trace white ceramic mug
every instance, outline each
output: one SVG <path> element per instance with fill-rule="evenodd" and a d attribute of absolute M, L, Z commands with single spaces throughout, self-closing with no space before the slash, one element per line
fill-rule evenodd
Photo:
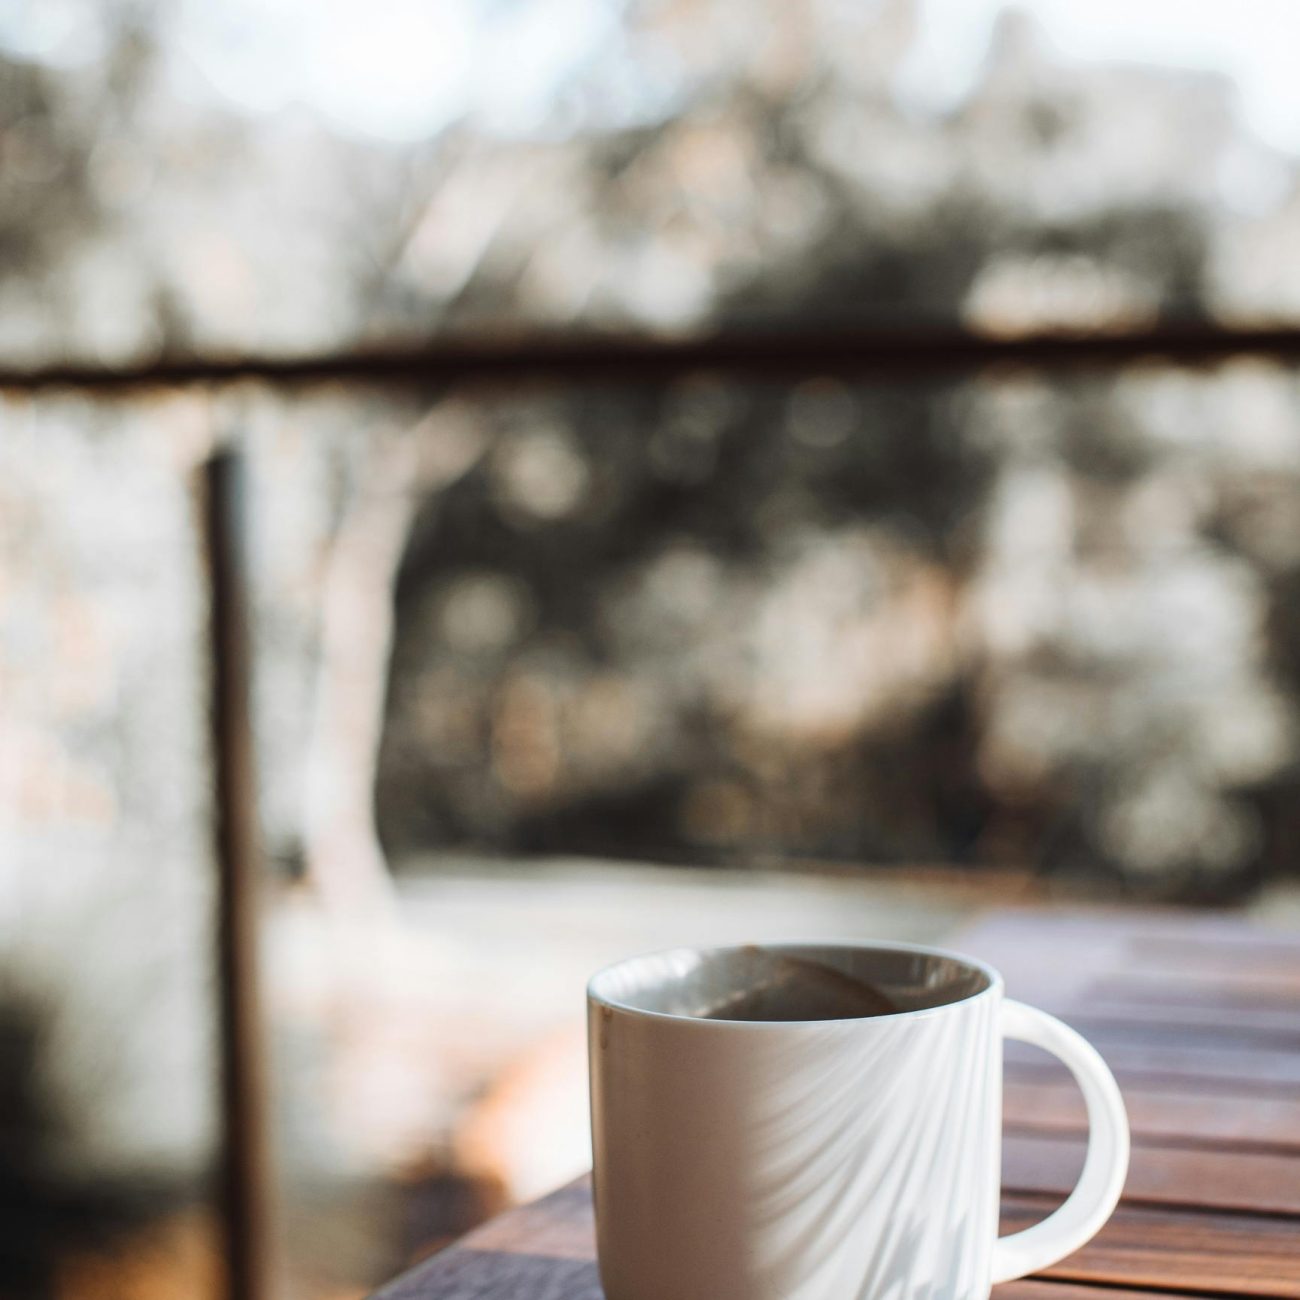
<path fill-rule="evenodd" d="M 595 1201 L 600 1272 L 608 1300 L 985 1300 L 992 1285 L 1042 1269 L 1089 1241 L 1115 1209 L 1127 1172 L 1130 1132 L 1118 1085 L 1097 1052 L 1074 1031 L 1045 1013 L 1004 997 L 1002 976 L 979 961 L 933 949 L 900 945 L 770 945 L 763 948 L 682 949 L 626 960 L 594 975 L 588 988 Z M 1026 1230 L 999 1239 L 1002 1039 L 1032 1042 L 1059 1057 L 1077 1078 L 1086 1102 L 1091 1135 L 1082 1176 L 1064 1206 Z M 816 964 L 882 991 L 898 1011 L 862 1018 L 771 1020 L 715 1018 L 763 977 L 774 958 Z"/>

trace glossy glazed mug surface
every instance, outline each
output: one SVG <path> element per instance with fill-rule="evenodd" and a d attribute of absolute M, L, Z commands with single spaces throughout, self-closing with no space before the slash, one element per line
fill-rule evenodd
<path fill-rule="evenodd" d="M 674 950 L 623 961 L 596 974 L 587 989 L 599 1271 L 610 1300 L 986 1300 L 992 1284 L 1039 1270 L 1077 1249 L 1101 1227 L 1119 1199 L 1128 1165 L 1129 1133 L 1120 1091 L 1100 1056 L 1077 1033 L 1045 1013 L 1004 997 L 1002 977 L 980 962 L 941 950 L 902 945 L 765 945 L 761 947 Z M 1005 1037 L 1035 1043 L 1064 1060 L 1082 1087 L 1091 1126 L 1084 1172 L 1067 1202 L 1038 1225 L 999 1239 L 1002 1044 Z M 818 1018 L 818 996 L 805 999 L 810 1018 L 762 1019 L 763 1014 L 800 1015 L 799 1002 L 765 1013 L 753 990 L 785 969 L 825 972 L 828 1008 L 838 1011 L 839 986 L 860 985 L 888 1001 L 834 1018 Z"/>

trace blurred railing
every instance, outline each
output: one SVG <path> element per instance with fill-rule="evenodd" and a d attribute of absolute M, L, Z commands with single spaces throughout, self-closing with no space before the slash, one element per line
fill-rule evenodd
<path fill-rule="evenodd" d="M 1049 333 L 1007 336 L 982 335 L 958 328 L 883 330 L 848 329 L 722 332 L 682 337 L 628 337 L 605 335 L 450 340 L 420 347 L 383 348 L 299 357 L 227 357 L 162 359 L 137 366 L 114 369 L 70 362 L 37 369 L 0 369 L 0 391 L 71 387 L 101 390 L 230 382 L 247 378 L 286 383 L 341 380 L 382 385 L 458 381 L 513 386 L 522 383 L 664 377 L 699 369 L 765 375 L 934 371 L 975 368 L 1002 363 L 1036 366 L 1116 366 L 1144 359 L 1196 366 L 1243 354 L 1284 359 L 1300 358 L 1300 327 L 1227 328 L 1210 323 L 1165 324 L 1136 332 Z"/>

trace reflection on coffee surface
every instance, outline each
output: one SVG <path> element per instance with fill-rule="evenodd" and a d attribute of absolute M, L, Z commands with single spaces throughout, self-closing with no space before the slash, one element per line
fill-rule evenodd
<path fill-rule="evenodd" d="M 755 948 L 749 951 L 763 961 L 752 982 L 696 1013 L 703 1018 L 748 1021 L 807 1021 L 864 1018 L 897 1013 L 902 1008 L 878 987 L 818 961 Z"/>

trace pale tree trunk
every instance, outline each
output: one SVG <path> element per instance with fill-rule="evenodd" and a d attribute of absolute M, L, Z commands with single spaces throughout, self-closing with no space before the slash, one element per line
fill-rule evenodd
<path fill-rule="evenodd" d="M 342 515 L 329 555 L 322 602 L 320 656 L 305 777 L 304 837 L 307 878 L 319 897 L 328 925 L 352 974 L 377 973 L 398 941 L 398 920 L 391 876 L 378 839 L 374 816 L 374 793 L 394 631 L 393 588 L 416 510 L 430 494 L 461 476 L 480 455 L 485 438 L 472 416 L 460 403 L 446 400 L 409 430 L 370 435 L 366 462 Z"/>

